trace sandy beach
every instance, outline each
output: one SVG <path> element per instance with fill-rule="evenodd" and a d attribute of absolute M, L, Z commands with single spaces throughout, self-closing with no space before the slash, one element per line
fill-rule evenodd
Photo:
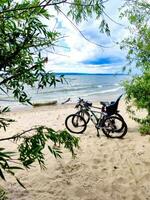
<path fill-rule="evenodd" d="M 80 148 L 75 150 L 77 155 L 74 160 L 71 155 L 67 150 L 63 151 L 62 159 L 56 159 L 48 152 L 46 156 L 46 162 L 47 170 L 41 171 L 40 167 L 36 164 L 29 170 L 17 171 L 16 173 L 27 189 L 25 190 L 19 186 L 15 179 L 7 175 L 7 182 L 0 180 L 0 185 L 4 187 L 7 191 L 9 200 L 146 200 L 150 200 L 150 136 L 141 136 L 138 131 L 138 127 L 136 123 L 130 119 L 125 109 L 125 105 L 122 100 L 119 105 L 119 109 L 128 125 L 128 132 L 124 139 L 107 139 L 100 130 L 101 136 L 99 139 L 96 135 L 96 130 L 91 122 L 84 134 L 77 136 L 81 138 L 79 143 Z M 46 125 L 56 130 L 65 129 L 64 121 L 68 115 L 75 112 L 74 106 L 70 104 L 62 105 L 40 107 L 24 110 L 13 111 L 2 115 L 17 120 L 9 126 L 6 133 L 0 128 L 1 137 L 6 137 L 30 128 L 36 125 Z M 16 144 L 6 141 L 8 142 L 1 142 L 1 146 L 14 150 L 16 146 Z"/>

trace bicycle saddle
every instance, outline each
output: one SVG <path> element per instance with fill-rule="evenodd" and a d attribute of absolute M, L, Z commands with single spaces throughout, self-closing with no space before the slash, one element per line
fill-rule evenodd
<path fill-rule="evenodd" d="M 104 106 L 109 105 L 109 102 L 101 101 L 100 100 L 100 104 Z"/>

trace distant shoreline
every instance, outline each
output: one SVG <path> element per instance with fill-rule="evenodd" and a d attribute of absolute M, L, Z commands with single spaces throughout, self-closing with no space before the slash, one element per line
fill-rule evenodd
<path fill-rule="evenodd" d="M 57 75 L 100 75 L 104 76 L 102 75 L 106 76 L 109 75 L 107 76 L 111 75 L 112 77 L 112 75 L 116 76 L 117 75 L 126 76 L 129 74 L 119 73 L 72 73 L 66 72 L 62 73 L 64 72 L 58 72 L 60 73 L 53 72 Z"/>

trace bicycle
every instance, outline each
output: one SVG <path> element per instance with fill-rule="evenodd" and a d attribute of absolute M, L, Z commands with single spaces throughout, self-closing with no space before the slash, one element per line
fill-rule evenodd
<path fill-rule="evenodd" d="M 99 130 L 101 128 L 103 132 L 107 137 L 116 138 L 121 138 L 125 136 L 127 132 L 127 125 L 124 120 L 122 116 L 118 113 L 118 104 L 120 99 L 122 95 L 114 102 L 109 103 L 104 102 L 100 102 L 102 106 L 101 108 L 99 107 L 92 106 L 92 103 L 89 102 L 79 98 L 79 100 L 75 107 L 79 110 L 74 114 L 69 115 L 66 119 L 65 121 L 65 125 L 68 130 L 73 133 L 82 133 L 86 130 L 88 122 L 91 120 L 95 126 L 97 130 L 97 136 L 100 137 Z M 98 110 L 93 110 L 93 109 L 97 109 Z"/>

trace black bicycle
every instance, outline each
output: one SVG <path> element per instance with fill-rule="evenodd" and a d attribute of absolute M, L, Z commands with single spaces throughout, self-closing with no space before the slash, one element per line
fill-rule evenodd
<path fill-rule="evenodd" d="M 92 106 L 92 103 L 89 102 L 79 98 L 79 100 L 75 107 L 79 110 L 74 114 L 69 115 L 66 119 L 65 121 L 65 125 L 66 127 L 70 132 L 79 134 L 84 132 L 86 130 L 88 122 L 91 120 L 94 124 L 96 129 L 97 129 L 97 136 L 100 136 L 99 131 L 99 129 L 102 129 L 103 133 L 108 137 L 115 138 L 121 138 L 126 135 L 127 131 L 127 125 L 124 120 L 122 116 L 119 113 L 118 108 L 118 104 L 120 99 L 122 95 L 114 102 L 109 102 L 111 103 L 105 102 L 100 102 L 102 106 L 101 108 L 99 107 Z"/>

